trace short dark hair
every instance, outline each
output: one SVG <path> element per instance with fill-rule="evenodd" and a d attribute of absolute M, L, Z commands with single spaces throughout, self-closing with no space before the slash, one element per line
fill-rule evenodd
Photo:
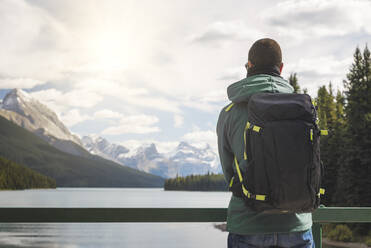
<path fill-rule="evenodd" d="M 256 41 L 251 47 L 249 51 L 248 58 L 248 59 L 253 65 L 257 67 L 272 66 L 277 65 L 275 66 L 280 66 L 282 63 L 282 56 L 281 49 L 279 45 L 275 40 L 268 38 L 264 38 Z"/>

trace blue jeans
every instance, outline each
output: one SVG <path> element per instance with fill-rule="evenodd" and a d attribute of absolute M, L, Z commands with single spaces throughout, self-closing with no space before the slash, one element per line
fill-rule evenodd
<path fill-rule="evenodd" d="M 271 247 L 275 247 L 306 248 L 314 248 L 314 242 L 311 229 L 310 230 L 301 232 L 281 233 L 264 234 L 242 235 L 237 234 L 229 233 L 228 240 L 228 248 L 256 248 Z"/>

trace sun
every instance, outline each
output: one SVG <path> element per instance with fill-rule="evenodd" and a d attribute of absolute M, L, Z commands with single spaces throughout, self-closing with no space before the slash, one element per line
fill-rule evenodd
<path fill-rule="evenodd" d="M 130 41 L 123 32 L 105 31 L 104 32 L 100 32 L 94 35 L 94 38 L 90 41 L 91 45 L 89 50 L 93 61 L 92 62 L 97 70 L 105 72 L 109 72 L 120 71 L 124 70 L 130 66 L 130 64 L 134 62 L 135 55 L 135 50 L 134 46 L 130 46 Z"/>

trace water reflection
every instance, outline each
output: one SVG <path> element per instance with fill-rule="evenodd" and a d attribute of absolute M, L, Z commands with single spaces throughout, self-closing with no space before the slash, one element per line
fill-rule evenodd
<path fill-rule="evenodd" d="M 57 248 L 61 247 L 65 248 L 90 247 L 94 248 L 109 247 L 165 247 L 163 248 L 172 247 L 188 248 L 195 247 L 226 247 L 227 233 L 221 231 L 215 228 L 212 223 L 151 223 L 131 224 L 111 223 L 103 224 L 99 223 L 91 224 L 60 224 L 0 224 L 0 247 L 44 248 Z"/>
<path fill-rule="evenodd" d="M 170 248 L 177 247 L 184 248 L 205 247 L 226 248 L 227 233 L 214 228 L 214 223 L 92 223 L 70 223 L 66 224 L 46 223 L 24 224 L 14 223 L 12 224 L 0 224 L 0 247 L 13 248 L 17 247 L 28 248 L 74 248 L 87 247 L 91 248 L 114 247 L 137 247 L 141 248 L 152 247 Z M 165 191 L 161 189 L 132 189 L 72 188 L 60 188 L 55 190 L 0 191 L 0 207 L 134 207 L 177 207 L 181 208 L 190 207 L 199 207 L 204 208 L 213 207 L 218 208 L 227 207 L 231 194 L 227 192 L 191 192 Z"/>

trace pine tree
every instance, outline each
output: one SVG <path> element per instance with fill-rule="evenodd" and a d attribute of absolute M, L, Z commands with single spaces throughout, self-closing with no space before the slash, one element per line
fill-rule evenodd
<path fill-rule="evenodd" d="M 294 89 L 294 93 L 300 93 L 300 87 L 298 83 L 298 81 L 297 74 L 295 73 L 291 73 L 288 80 L 290 84 Z"/>
<path fill-rule="evenodd" d="M 350 71 L 347 75 L 347 81 L 344 82 L 347 105 L 346 103 L 345 111 L 347 122 L 346 121 L 345 146 L 344 157 L 339 182 L 339 190 L 344 196 L 345 203 L 354 206 L 368 206 L 371 202 L 371 181 L 369 177 L 371 174 L 371 80 L 370 53 L 366 45 L 363 56 L 358 46 L 354 54 L 354 61 L 351 67 Z"/>
<path fill-rule="evenodd" d="M 336 190 L 338 169 L 339 160 L 338 162 L 339 155 L 341 155 L 339 148 L 342 143 L 340 134 L 341 129 L 339 129 L 337 109 L 339 103 L 335 102 L 335 98 L 333 94 L 332 84 L 330 83 L 327 90 L 326 86 L 323 86 L 318 89 L 318 96 L 317 100 L 318 106 L 319 125 L 321 129 L 325 129 L 329 130 L 330 136 L 321 136 L 321 158 L 324 165 L 325 172 L 324 177 L 322 182 L 323 186 L 326 190 L 326 194 L 322 202 L 326 205 L 333 205 L 336 203 L 336 199 L 334 197 Z M 339 105 L 339 109 L 341 109 L 341 105 Z"/>

